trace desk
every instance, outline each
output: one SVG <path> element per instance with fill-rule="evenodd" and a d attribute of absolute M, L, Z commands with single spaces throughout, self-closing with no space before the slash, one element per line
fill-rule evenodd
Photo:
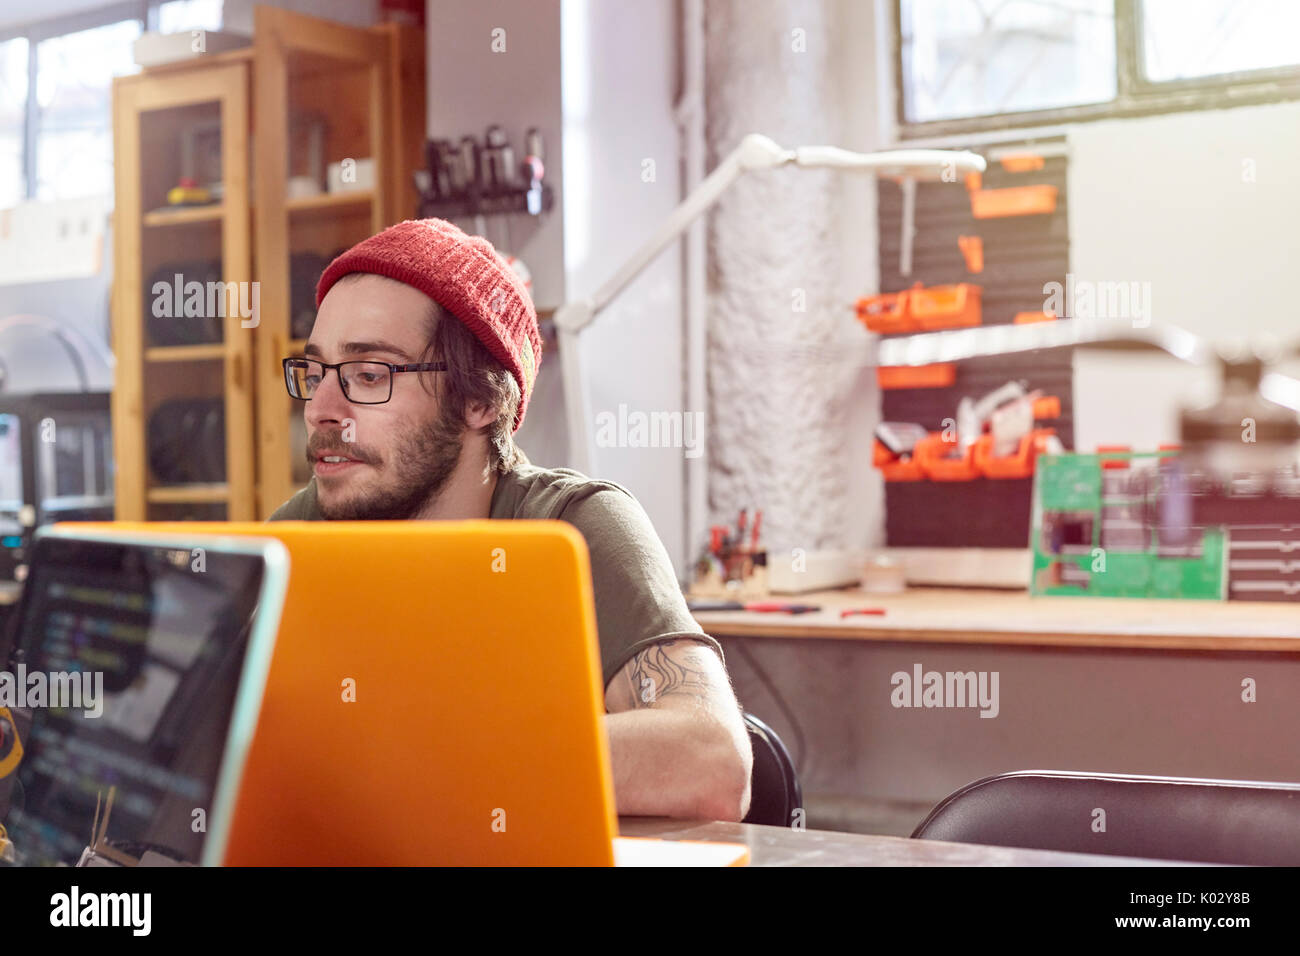
<path fill-rule="evenodd" d="M 912 588 L 899 595 L 868 595 L 854 588 L 792 596 L 789 600 L 822 606 L 823 611 L 797 615 L 740 611 L 695 613 L 696 619 L 710 635 L 947 643 L 961 643 L 1138 649 L 1145 648 L 1238 652 L 1269 651 L 1300 652 L 1300 607 L 1290 602 L 1261 602 L 1028 596 L 1028 592 L 986 589 Z M 840 610 L 853 607 L 883 607 L 886 615 L 840 618 Z"/>
<path fill-rule="evenodd" d="M 750 847 L 751 866 L 1069 866 L 1073 867 L 1154 866 L 1193 866 L 1201 864 L 1123 857 L 988 846 L 814 830 L 797 831 L 789 828 L 736 823 L 700 822 L 653 818 L 624 817 L 619 819 L 619 835 L 631 837 L 654 837 L 670 840 L 699 840 L 742 843 Z"/>
<path fill-rule="evenodd" d="M 1300 753 L 1284 744 L 1300 719 L 1300 609 L 1289 603 L 1031 597 L 1024 591 L 915 587 L 900 595 L 868 595 L 854 589 L 799 595 L 792 600 L 823 606 L 816 613 L 699 612 L 695 619 L 722 644 L 738 699 L 746 710 L 771 725 L 793 753 L 813 827 L 906 835 L 941 798 L 978 778 L 1014 770 L 1053 769 L 1232 779 L 1300 780 Z M 925 671 L 999 674 L 997 719 L 982 719 L 970 708 L 924 709 L 898 706 L 892 695 L 896 673 L 912 674 L 919 664 Z M 839 618 L 840 608 L 884 606 L 886 615 Z"/>

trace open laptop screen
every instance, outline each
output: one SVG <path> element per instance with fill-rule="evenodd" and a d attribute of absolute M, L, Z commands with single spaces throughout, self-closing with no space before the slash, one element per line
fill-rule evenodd
<path fill-rule="evenodd" d="M 266 567 L 261 553 L 77 539 L 38 537 L 20 608 L 15 615 L 6 677 L 0 673 L 0 706 L 15 706 L 32 721 L 21 739 L 23 755 L 10 780 L 0 781 L 8 793 L 9 812 L 3 819 L 17 865 L 56 865 L 101 860 L 198 863 L 201 859 L 219 773 Z M 82 855 L 93 842 L 97 811 L 106 854 Z"/>

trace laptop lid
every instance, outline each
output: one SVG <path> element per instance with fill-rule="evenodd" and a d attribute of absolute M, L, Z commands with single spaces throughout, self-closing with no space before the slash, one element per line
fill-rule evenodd
<path fill-rule="evenodd" d="M 265 865 L 610 865 L 617 828 L 587 549 L 576 528 L 559 521 L 327 522 L 117 524 L 181 536 L 212 532 L 277 537 L 288 549 L 293 569 L 259 725 L 251 746 L 225 863 Z"/>
<path fill-rule="evenodd" d="M 20 716 L 22 755 L 6 781 L 9 807 L 4 821 L 17 865 L 70 865 L 85 862 L 215 864 L 224 857 L 242 768 L 256 720 L 288 580 L 287 552 L 278 541 L 190 534 L 183 544 L 144 532 L 119 531 L 82 535 L 65 527 L 44 527 L 37 532 L 28 576 L 1 655 L 0 702 Z"/>

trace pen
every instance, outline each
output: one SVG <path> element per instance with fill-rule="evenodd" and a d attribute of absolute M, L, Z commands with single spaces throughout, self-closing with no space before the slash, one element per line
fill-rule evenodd
<path fill-rule="evenodd" d="M 755 602 L 744 603 L 736 601 L 688 601 L 688 607 L 692 612 L 711 611 L 732 611 L 743 610 L 761 613 L 785 613 L 798 614 L 816 612 L 822 610 L 821 606 L 777 601 Z"/>
<path fill-rule="evenodd" d="M 886 612 L 886 608 L 872 607 L 865 607 L 863 608 L 850 608 L 841 610 L 840 615 L 841 619 L 856 615 L 879 615 L 883 616 Z"/>

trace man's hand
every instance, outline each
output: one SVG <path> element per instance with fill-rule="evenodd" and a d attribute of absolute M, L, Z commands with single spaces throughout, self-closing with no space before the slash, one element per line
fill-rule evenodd
<path fill-rule="evenodd" d="M 655 644 L 635 655 L 610 681 L 605 696 L 617 810 L 622 815 L 666 816 L 707 820 L 740 821 L 749 810 L 752 752 L 740 710 L 721 660 L 711 648 L 697 641 L 682 639 Z"/>

